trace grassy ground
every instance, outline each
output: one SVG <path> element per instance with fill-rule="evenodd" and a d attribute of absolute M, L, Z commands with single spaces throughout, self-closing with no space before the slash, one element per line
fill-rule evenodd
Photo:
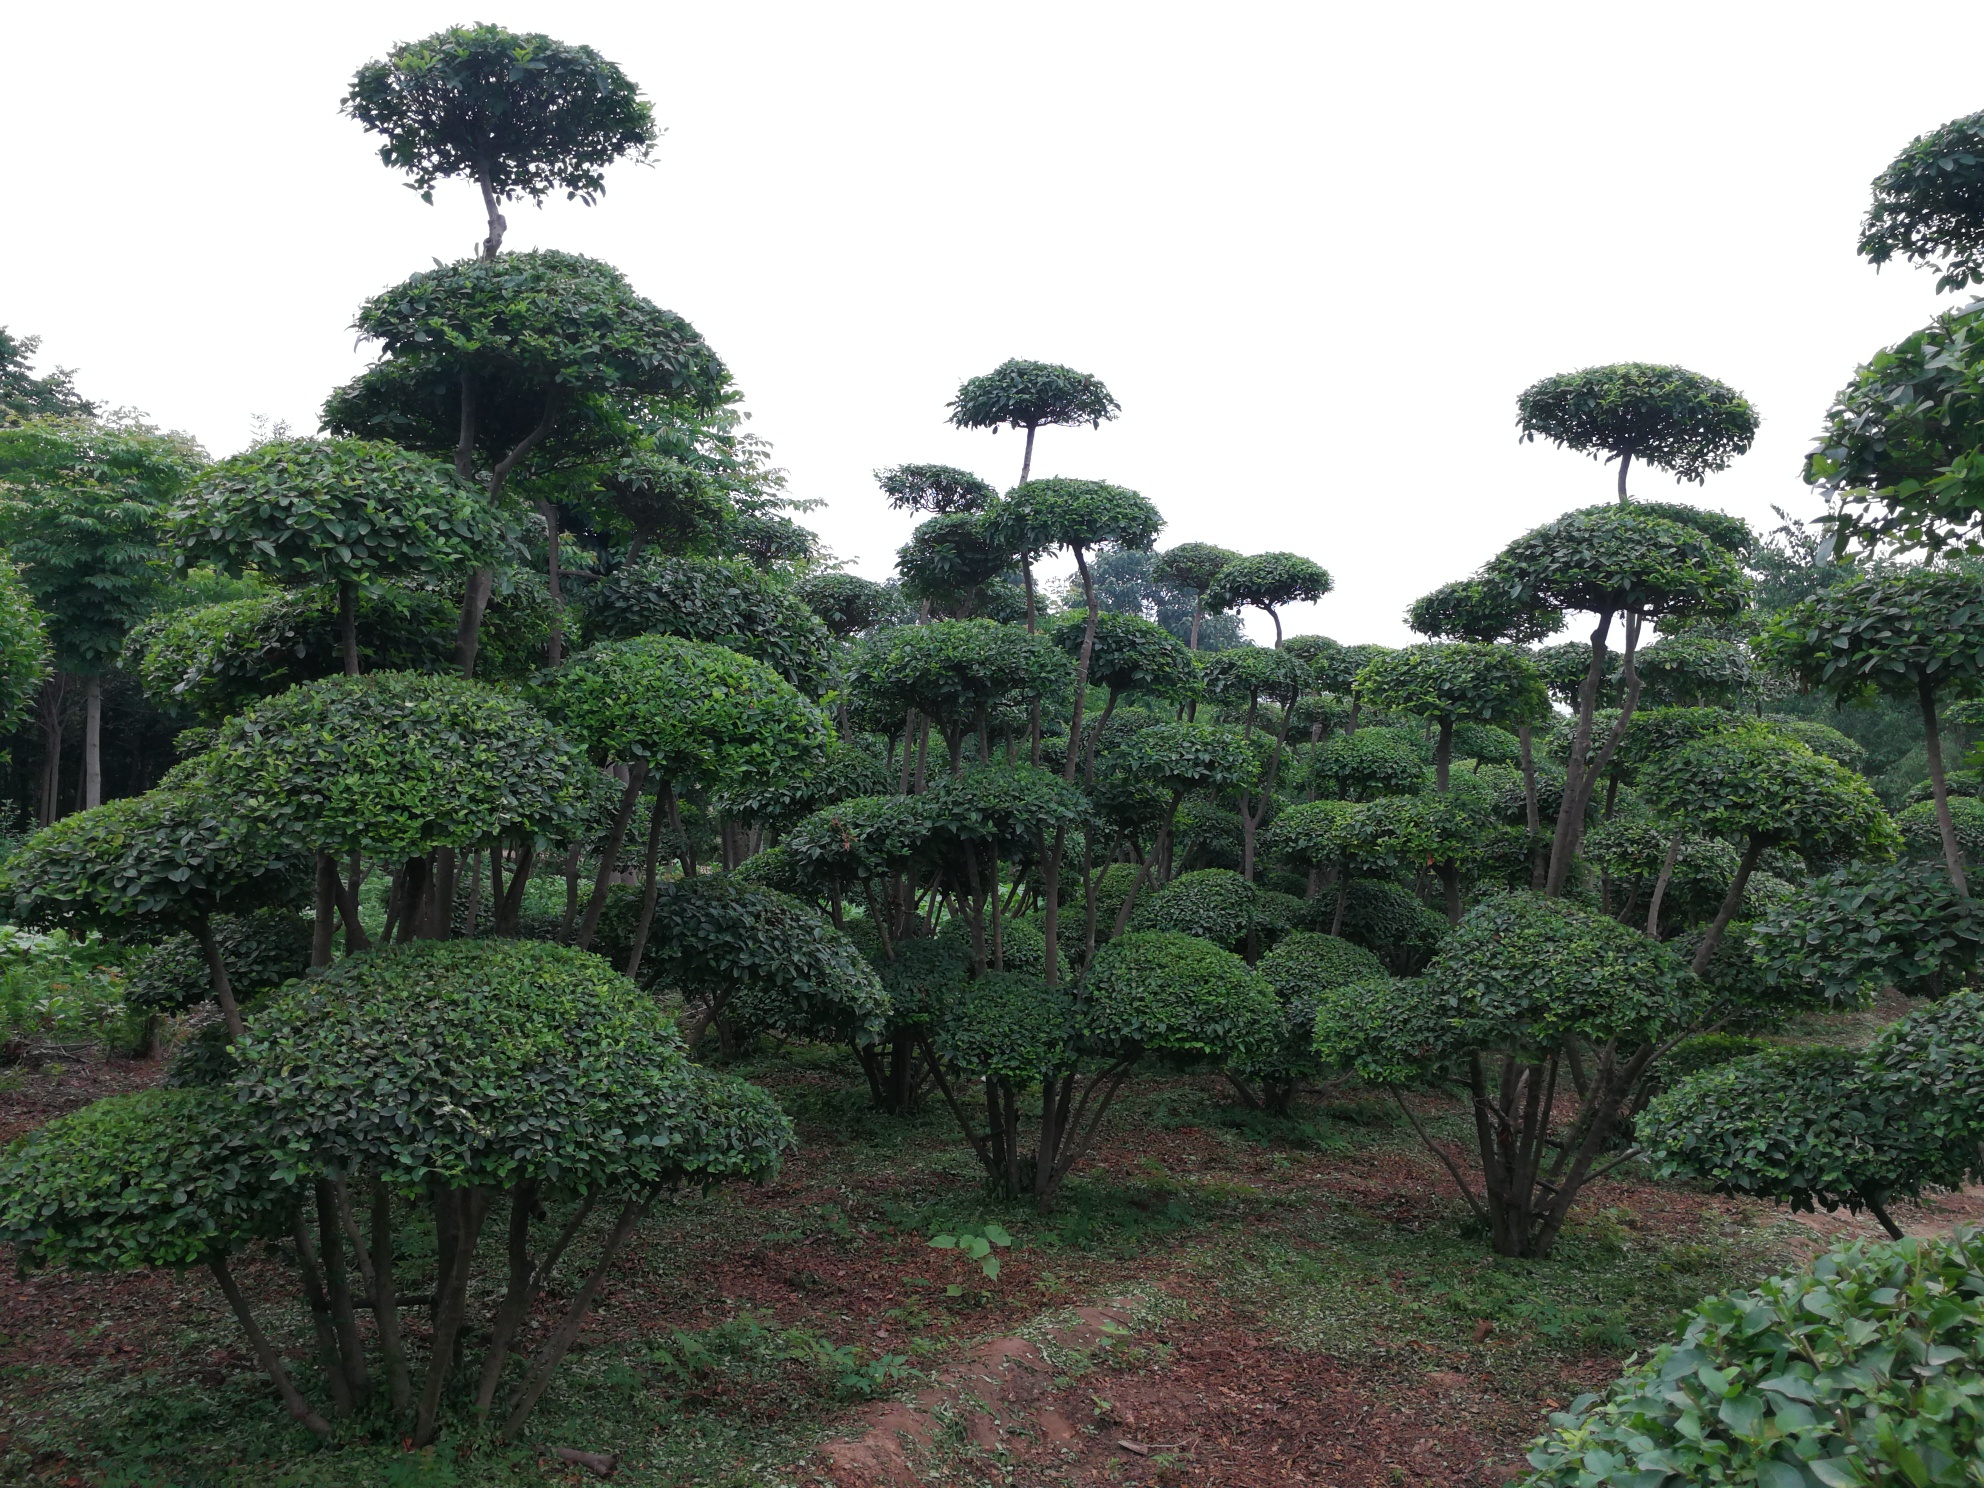
<path fill-rule="evenodd" d="M 554 1447 L 619 1454 L 618 1483 L 737 1487 L 819 1481 L 819 1443 L 860 1426 L 870 1402 L 929 1386 L 980 1340 L 1033 1329 L 1077 1304 L 1115 1301 L 1131 1322 L 1106 1357 L 1062 1360 L 1041 1432 L 987 1446 L 959 1425 L 923 1469 L 925 1481 L 1040 1483 L 1163 1482 L 1477 1483 L 1483 1462 L 1512 1461 L 1551 1405 L 1602 1382 L 1703 1293 L 1746 1282 L 1791 1258 L 1810 1235 L 1771 1212 L 1636 1181 L 1599 1185 L 1550 1262 L 1496 1259 L 1390 1105 L 1355 1099 L 1276 1121 L 1239 1110 L 1210 1077 L 1166 1077 L 1135 1086 L 1055 1215 L 982 1198 L 972 1160 L 940 1105 L 907 1120 L 868 1112 L 859 1071 L 845 1051 L 798 1047 L 735 1067 L 775 1091 L 799 1124 L 801 1149 L 775 1184 L 685 1197 L 657 1217 L 621 1261 L 586 1334 L 520 1443 L 505 1448 L 459 1426 L 431 1453 L 407 1455 L 378 1418 L 342 1422 L 338 1450 L 320 1451 L 281 1411 L 205 1275 L 36 1276 L 0 1281 L 0 1480 L 121 1485 L 485 1485 L 591 1481 L 553 1455 Z M 142 1078 L 152 1067 L 114 1062 L 0 1081 L 0 1116 L 16 1129 Z M 273 1264 L 254 1264 L 248 1280 L 306 1379 L 308 1323 Z M 991 1221 L 1014 1237 L 997 1278 L 930 1239 Z M 1457 1136 L 1456 1111 L 1428 1101 L 1425 1116 Z"/>

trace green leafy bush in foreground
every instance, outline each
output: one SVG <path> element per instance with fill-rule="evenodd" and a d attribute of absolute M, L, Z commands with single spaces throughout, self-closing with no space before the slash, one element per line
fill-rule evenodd
<path fill-rule="evenodd" d="M 1687 1314 L 1678 1342 L 1665 1344 L 1601 1395 L 1585 1395 L 1551 1418 L 1552 1430 L 1533 1446 L 1526 1488 L 1650 1488 L 1686 1484 L 1756 1484 L 1763 1488 L 1871 1488 L 1875 1485 L 1974 1485 L 1984 1481 L 1984 1235 L 1967 1228 L 1942 1241 L 1905 1240 L 1836 1250 L 1799 1275 L 1769 1279 L 1753 1291 L 1709 1297 Z"/>

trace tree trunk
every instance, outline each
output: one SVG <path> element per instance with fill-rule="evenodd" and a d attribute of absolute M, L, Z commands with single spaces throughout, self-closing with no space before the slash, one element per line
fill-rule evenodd
<path fill-rule="evenodd" d="M 477 161 L 475 174 L 483 197 L 488 221 L 488 233 L 480 247 L 481 257 L 485 260 L 494 260 L 500 251 L 507 227 L 506 220 L 500 211 L 500 205 L 493 189 L 490 171 L 486 163 Z"/>
<path fill-rule="evenodd" d="M 1448 794 L 1450 783 L 1450 768 L 1454 726 L 1452 718 L 1442 717 L 1438 722 L 1438 738 L 1435 751 L 1436 789 L 1441 794 Z"/>
<path fill-rule="evenodd" d="M 60 773 L 66 725 L 69 677 L 59 672 L 44 683 L 38 702 L 38 709 L 43 735 L 43 772 L 37 824 L 46 827 L 59 816 Z"/>
<path fill-rule="evenodd" d="M 1627 483 L 1627 473 L 1632 457 L 1630 450 L 1620 453 L 1617 480 L 1617 500 L 1622 505 L 1628 504 Z"/>
<path fill-rule="evenodd" d="M 547 580 L 551 610 L 547 651 L 548 665 L 554 668 L 562 665 L 564 617 L 560 541 L 560 519 L 556 503 L 545 501 L 539 503 L 538 509 L 545 522 L 547 531 Z"/>
<path fill-rule="evenodd" d="M 582 949 L 589 949 L 594 938 L 626 831 L 645 782 L 648 767 L 645 761 L 635 761 L 628 766 L 628 780 L 608 838 L 602 849 L 593 890 L 580 925 L 576 945 Z"/>
<path fill-rule="evenodd" d="M 1095 601 L 1093 580 L 1081 546 L 1071 547 L 1082 583 L 1087 613 L 1074 683 L 1069 745 L 1064 770 L 1064 779 L 1073 783 L 1081 753 L 1081 739 L 1086 693 L 1097 625 L 1097 610 Z"/>
<path fill-rule="evenodd" d="M 335 869 L 330 854 L 320 851 L 316 856 L 313 913 L 313 927 L 310 965 L 314 969 L 328 966 L 331 962 L 333 938 L 337 908 L 337 896 L 334 884 Z"/>
<path fill-rule="evenodd" d="M 1025 484 L 1030 478 L 1030 471 L 1037 425 L 1029 424 L 1026 428 L 1026 436 L 1023 454 L 1023 461 L 1020 483 Z"/>
<path fill-rule="evenodd" d="M 1731 887 L 1693 958 L 1692 968 L 1697 976 L 1704 974 L 1728 927 L 1740 906 L 1748 880 L 1755 868 L 1763 847 L 1762 841 L 1753 835 L 1747 844 Z"/>
<path fill-rule="evenodd" d="M 1676 864 L 1684 833 L 1678 827 L 1672 834 L 1650 899 L 1645 931 L 1649 938 L 1658 939 L 1659 918 L 1664 899 Z"/>
<path fill-rule="evenodd" d="M 356 630 L 356 584 L 349 580 L 343 580 L 338 584 L 340 629 L 345 676 L 360 676 L 360 669 Z"/>
<path fill-rule="evenodd" d="M 1933 797 L 1947 867 L 1953 885 L 1961 898 L 1969 899 L 1967 880 L 1949 803 L 1933 685 L 1926 675 L 1918 679 L 1918 690 L 1925 731 L 1925 747 Z"/>
<path fill-rule="evenodd" d="M 332 1435 L 330 1426 L 304 1399 L 293 1383 L 234 1280 L 223 1256 L 216 1255 L 210 1259 L 209 1266 L 246 1335 L 257 1361 L 275 1384 L 291 1416 L 320 1438 L 327 1439 Z"/>
<path fill-rule="evenodd" d="M 83 807 L 89 809 L 102 805 L 101 753 L 100 747 L 102 684 L 100 675 L 91 675 L 85 679 L 84 757 L 83 764 Z"/>
<path fill-rule="evenodd" d="M 227 971 L 208 918 L 204 914 L 196 921 L 195 932 L 202 949 L 208 968 L 211 986 L 221 1010 L 231 1041 L 238 1041 L 243 1035 L 244 1029 L 242 1017 L 233 995 Z"/>
<path fill-rule="evenodd" d="M 631 980 L 637 975 L 649 935 L 658 895 L 658 862 L 661 834 L 674 814 L 672 785 L 665 779 L 659 783 L 659 796 L 651 813 L 644 860 L 643 897 L 624 973 Z M 664 801 L 670 809 L 664 812 Z"/>

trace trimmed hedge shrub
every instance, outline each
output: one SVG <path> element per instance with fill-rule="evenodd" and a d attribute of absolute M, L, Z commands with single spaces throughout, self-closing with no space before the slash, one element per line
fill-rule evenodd
<path fill-rule="evenodd" d="M 1131 918 L 1133 931 L 1158 931 L 1194 936 L 1226 949 L 1236 950 L 1244 943 L 1255 922 L 1258 891 L 1238 873 L 1222 869 L 1207 869 L 1184 874 L 1140 901 Z"/>

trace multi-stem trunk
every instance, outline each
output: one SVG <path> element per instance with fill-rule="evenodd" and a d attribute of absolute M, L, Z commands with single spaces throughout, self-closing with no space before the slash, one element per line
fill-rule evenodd
<path fill-rule="evenodd" d="M 1961 898 L 1969 899 L 1967 879 L 1950 806 L 1940 738 L 1934 687 L 1930 679 L 1925 675 L 1918 678 L 1918 693 L 1925 731 L 1925 748 L 1933 799 L 1947 867 L 1953 885 Z"/>
<path fill-rule="evenodd" d="M 473 677 L 479 643 L 479 630 L 493 590 L 493 571 L 487 567 L 477 567 L 468 580 L 458 623 L 455 659 L 465 677 Z M 518 465 L 550 432 L 564 408 L 560 389 L 548 389 L 537 424 L 490 469 L 487 491 L 489 505 L 499 507 L 506 482 Z M 471 483 L 475 480 L 475 455 L 479 429 L 479 388 L 473 375 L 464 371 L 460 383 L 460 413 L 455 459 L 456 476 Z"/>
<path fill-rule="evenodd" d="M 1591 745 L 1598 695 L 1603 676 L 1612 612 L 1604 612 L 1591 638 L 1592 658 L 1580 693 L 1578 722 L 1567 764 L 1564 792 L 1557 818 L 1545 891 L 1553 897 L 1563 895 L 1582 840 L 1585 815 L 1598 780 L 1604 777 L 1633 716 L 1642 687 L 1636 667 L 1636 649 L 1643 622 L 1638 612 L 1626 611 L 1622 677 L 1623 691 L 1619 716 L 1603 744 L 1593 755 Z"/>

